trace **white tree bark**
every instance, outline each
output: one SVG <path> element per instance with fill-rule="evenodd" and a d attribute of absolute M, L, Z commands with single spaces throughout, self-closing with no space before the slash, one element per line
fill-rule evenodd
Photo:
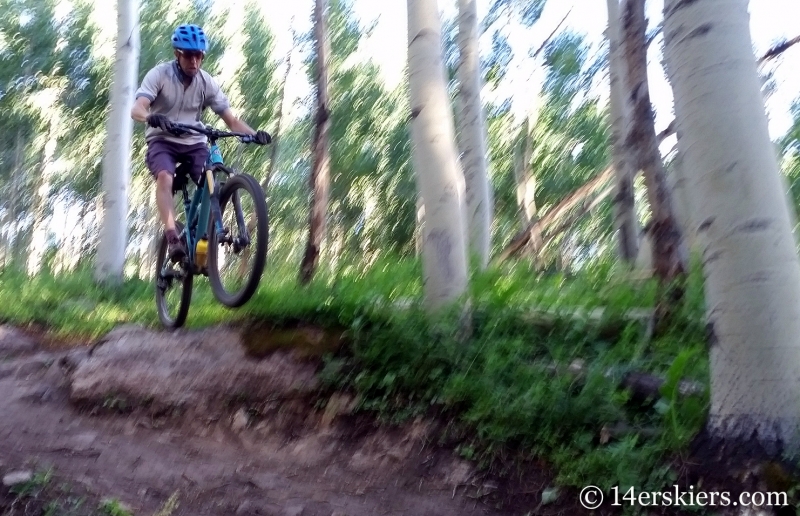
<path fill-rule="evenodd" d="M 481 90 L 480 62 L 476 0 L 458 0 L 459 16 L 458 44 L 460 52 L 460 60 L 457 72 L 459 84 L 459 139 L 461 154 L 461 164 L 465 180 L 467 218 L 470 251 L 478 258 L 480 268 L 484 269 L 488 264 L 491 245 L 491 225 L 493 213 L 493 204 L 488 177 L 486 131 L 485 117 L 480 96 Z"/>
<path fill-rule="evenodd" d="M 52 219 L 47 213 L 52 209 L 50 191 L 55 174 L 55 160 L 57 144 L 62 121 L 62 112 L 53 102 L 49 104 L 49 111 L 47 115 L 49 128 L 42 140 L 44 142 L 41 163 L 38 171 L 38 177 L 35 181 L 36 185 L 36 192 L 33 213 L 33 225 L 30 243 L 28 247 L 27 268 L 28 275 L 34 275 L 40 272 L 47 249 Z M 57 98 L 57 93 L 51 92 L 52 98 Z"/>
<path fill-rule="evenodd" d="M 310 182 L 312 193 L 309 221 L 309 236 L 300 269 L 300 284 L 309 283 L 317 269 L 327 226 L 327 219 L 330 190 L 330 160 L 329 137 L 331 122 L 330 117 L 329 92 L 330 38 L 329 40 L 327 14 L 328 0 L 316 0 L 314 11 L 314 40 L 316 55 L 316 111 L 314 131 L 312 139 L 312 168 Z"/>
<path fill-rule="evenodd" d="M 441 27 L 436 0 L 408 0 L 408 40 L 409 82 L 411 113 L 412 156 L 417 184 L 424 203 L 423 248 L 423 268 L 426 304 L 429 310 L 434 311 L 461 296 L 467 289 L 467 254 L 465 240 L 465 185 L 458 162 L 453 117 L 447 92 L 441 48 Z"/>
<path fill-rule="evenodd" d="M 647 233 L 651 240 L 654 272 L 658 278 L 660 287 L 669 287 L 669 299 L 661 295 L 657 307 L 658 318 L 668 314 L 674 298 L 682 295 L 682 287 L 667 285 L 685 275 L 688 265 L 679 227 L 676 221 L 673 204 L 667 183 L 665 170 L 659 148 L 659 141 L 654 126 L 654 115 L 650 100 L 647 58 L 645 0 L 625 0 L 622 6 L 622 29 L 625 58 L 626 95 L 630 102 L 631 123 L 626 135 L 626 144 L 628 155 L 636 158 L 635 169 L 643 171 L 652 217 Z"/>
<path fill-rule="evenodd" d="M 521 149 L 515 168 L 515 173 L 517 186 L 516 191 L 517 202 L 520 208 L 521 221 L 523 229 L 528 229 L 529 235 L 528 248 L 535 263 L 543 244 L 542 229 L 540 225 L 535 223 L 538 215 L 538 210 L 536 204 L 536 177 L 531 168 L 531 162 L 533 147 L 533 133 L 535 125 L 535 121 L 538 116 L 538 101 L 535 101 L 523 126 Z"/>
<path fill-rule="evenodd" d="M 99 281 L 120 282 L 123 277 L 127 240 L 127 221 L 131 158 L 130 153 L 133 122 L 129 115 L 137 84 L 139 45 L 138 0 L 117 0 L 117 43 L 113 82 L 110 94 L 110 110 L 107 124 L 108 130 L 102 166 L 103 200 L 103 214 L 99 237 L 94 277 Z"/>
<path fill-rule="evenodd" d="M 791 227 L 789 205 L 782 187 L 778 162 L 772 146 L 751 43 L 747 0 L 667 0 L 664 7 L 665 59 L 674 94 L 680 153 L 684 159 L 688 193 L 693 207 L 704 264 L 711 352 L 711 403 L 709 425 L 711 432 L 724 437 L 751 439 L 754 432 L 761 443 L 797 445 L 800 420 L 800 266 Z"/>
<path fill-rule="evenodd" d="M 619 0 L 607 0 L 609 53 L 610 97 L 612 155 L 616 178 L 613 204 L 615 226 L 620 257 L 627 263 L 633 262 L 637 257 L 639 244 L 639 224 L 636 216 L 633 180 L 635 172 L 634 161 L 625 144 L 630 125 L 630 113 L 625 100 L 625 89 L 626 65 L 620 44 L 621 40 Z"/>

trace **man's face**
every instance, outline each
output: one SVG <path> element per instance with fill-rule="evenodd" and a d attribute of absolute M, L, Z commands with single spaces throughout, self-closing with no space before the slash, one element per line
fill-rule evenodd
<path fill-rule="evenodd" d="M 191 77 L 195 76 L 198 72 L 204 58 L 204 53 L 200 51 L 188 50 L 182 50 L 176 49 L 175 54 L 178 59 L 180 66 L 184 73 L 185 73 Z"/>

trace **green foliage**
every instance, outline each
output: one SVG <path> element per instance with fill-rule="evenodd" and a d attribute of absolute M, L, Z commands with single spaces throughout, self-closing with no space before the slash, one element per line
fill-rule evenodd
<path fill-rule="evenodd" d="M 104 516 L 132 516 L 131 512 L 126 509 L 118 500 L 112 499 L 108 499 L 101 502 L 99 509 Z"/>
<path fill-rule="evenodd" d="M 47 469 L 49 470 L 37 471 L 30 480 L 16 485 L 11 488 L 11 492 L 20 497 L 31 497 L 36 496 L 42 492 L 49 484 L 52 478 L 52 469 Z"/>
<path fill-rule="evenodd" d="M 570 278 L 563 274 L 536 275 L 530 266 L 520 263 L 477 275 L 471 280 L 472 312 L 468 333 L 459 309 L 433 321 L 422 310 L 420 262 L 386 257 L 366 266 L 359 262 L 321 270 L 309 287 L 297 287 L 294 264 L 271 264 L 253 301 L 233 312 L 219 308 L 202 279 L 197 282 L 189 322 L 196 327 L 231 320 L 262 320 L 276 326 L 305 322 L 331 328 L 346 328 L 347 348 L 325 358 L 321 376 L 327 388 L 346 389 L 359 395 L 360 407 L 394 423 L 418 415 L 443 414 L 451 421 L 443 442 L 456 446 L 465 455 L 487 466 L 499 457 L 542 457 L 555 467 L 561 485 L 581 486 L 588 482 L 656 489 L 671 481 L 670 459 L 683 451 L 706 417 L 707 397 L 678 396 L 677 384 L 683 378 L 707 384 L 708 366 L 702 328 L 702 278 L 696 262 L 687 289 L 689 301 L 668 332 L 651 341 L 645 325 L 624 315 L 631 310 L 654 307 L 655 283 L 631 284 L 620 277 L 614 264 L 601 262 Z M 96 337 L 125 321 L 156 326 L 151 284 L 132 279 L 115 290 L 87 286 L 88 272 L 57 276 L 46 273 L 32 279 L 8 269 L 0 274 L 0 319 L 18 324 L 36 323 L 52 327 L 60 334 Z M 651 372 L 667 379 L 656 399 L 637 401 L 617 382 L 628 371 Z M 630 428 L 627 434 L 602 440 L 604 429 L 620 424 Z M 564 372 L 567 364 L 583 363 L 579 375 Z M 602 317 L 584 316 L 602 307 Z"/>

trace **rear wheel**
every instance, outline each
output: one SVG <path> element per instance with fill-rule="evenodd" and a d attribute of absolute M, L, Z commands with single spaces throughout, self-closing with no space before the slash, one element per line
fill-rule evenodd
<path fill-rule="evenodd" d="M 157 309 L 161 323 L 166 327 L 172 329 L 180 327 L 185 323 L 188 313 L 192 294 L 193 276 L 188 267 L 187 257 L 179 264 L 171 263 L 168 254 L 168 244 L 166 236 L 162 235 L 159 245 L 156 265 L 155 284 L 155 293 Z M 179 234 L 182 232 L 183 226 L 180 222 L 176 222 L 176 228 Z"/>
<path fill-rule="evenodd" d="M 223 234 L 217 233 L 212 219 L 209 232 L 208 275 L 213 292 L 217 300 L 225 306 L 233 308 L 241 306 L 251 298 L 257 289 L 266 261 L 268 242 L 268 214 L 264 193 L 260 185 L 253 177 L 246 174 L 238 174 L 230 177 L 221 191 L 219 200 L 222 217 Z"/>

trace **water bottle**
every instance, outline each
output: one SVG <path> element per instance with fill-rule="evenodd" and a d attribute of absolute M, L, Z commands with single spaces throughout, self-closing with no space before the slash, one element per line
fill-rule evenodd
<path fill-rule="evenodd" d="M 200 268 L 206 267 L 207 260 L 207 256 L 208 242 L 204 236 L 203 238 L 199 239 L 196 246 L 196 250 L 195 261 L 196 265 Z"/>

